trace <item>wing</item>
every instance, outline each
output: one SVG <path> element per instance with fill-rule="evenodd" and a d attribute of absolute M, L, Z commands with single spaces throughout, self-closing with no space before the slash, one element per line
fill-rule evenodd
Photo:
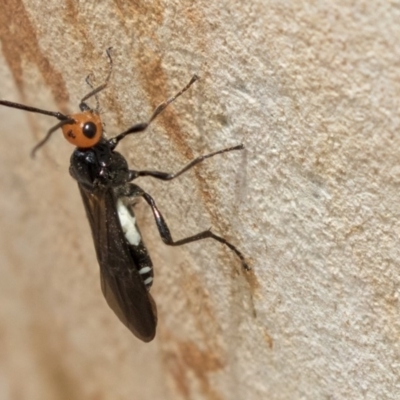
<path fill-rule="evenodd" d="M 129 249 L 129 245 L 122 230 L 117 213 L 115 195 L 111 188 L 104 191 L 88 192 L 82 186 L 78 184 L 91 228 L 101 274 L 101 287 L 105 298 L 108 304 L 125 326 L 137 337 L 146 342 L 151 341 L 155 335 L 157 320 L 156 306 L 143 281 L 139 274 Z"/>

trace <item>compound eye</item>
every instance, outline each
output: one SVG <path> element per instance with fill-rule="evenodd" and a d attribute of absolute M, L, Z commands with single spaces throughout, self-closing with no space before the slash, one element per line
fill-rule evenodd
<path fill-rule="evenodd" d="M 90 110 L 80 113 L 67 116 L 74 121 L 61 127 L 65 138 L 68 141 L 79 148 L 89 148 L 95 146 L 101 139 L 103 130 L 100 118 L 98 114 Z"/>
<path fill-rule="evenodd" d="M 97 132 L 97 128 L 95 124 L 96 123 L 90 122 L 85 123 L 82 130 L 84 136 L 90 139 L 91 139 L 95 136 Z"/>

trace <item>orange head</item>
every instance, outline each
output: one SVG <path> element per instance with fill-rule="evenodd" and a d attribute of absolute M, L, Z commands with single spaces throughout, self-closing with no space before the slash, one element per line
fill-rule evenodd
<path fill-rule="evenodd" d="M 79 113 L 70 115 L 67 117 L 74 121 L 70 123 L 62 125 L 62 132 L 67 141 L 79 148 L 89 148 L 95 145 L 100 141 L 103 132 L 103 128 L 99 114 L 91 110 L 90 110 Z"/>

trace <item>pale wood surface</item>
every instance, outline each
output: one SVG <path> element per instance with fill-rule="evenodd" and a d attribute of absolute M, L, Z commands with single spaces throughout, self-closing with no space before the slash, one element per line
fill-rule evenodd
<path fill-rule="evenodd" d="M 210 227 L 240 247 L 254 271 L 244 275 L 236 258 L 219 245 L 210 241 L 172 249 L 161 244 L 148 208 L 138 204 L 139 219 L 156 267 L 156 282 L 152 291 L 159 308 L 158 334 L 151 344 L 141 343 L 116 319 L 102 298 L 93 244 L 76 185 L 67 173 L 71 147 L 58 134 L 32 161 L 28 152 L 54 121 L 50 118 L 0 108 L 0 399 L 24 399 L 172 399 L 250 400 L 283 399 L 398 399 L 400 387 L 399 239 L 400 193 L 400 3 L 396 1 L 218 1 L 97 2 L 5 0 L 0 3 L 0 98 L 72 113 L 87 90 L 84 78 L 92 71 L 98 84 L 106 72 L 105 48 L 113 46 L 115 67 L 109 88 L 99 96 L 107 131 L 112 134 L 148 117 L 156 105 L 185 84 L 194 72 L 202 79 L 157 120 L 148 133 L 125 140 L 121 148 L 134 168 L 174 171 L 199 154 L 243 142 L 247 151 L 212 159 L 173 182 L 165 183 L 147 179 L 137 181 L 157 199 L 176 239 Z"/>

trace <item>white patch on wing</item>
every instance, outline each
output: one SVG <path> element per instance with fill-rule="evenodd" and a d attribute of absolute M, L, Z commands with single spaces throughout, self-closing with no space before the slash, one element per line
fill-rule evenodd
<path fill-rule="evenodd" d="M 148 273 L 152 270 L 151 269 L 150 267 L 144 267 L 139 270 L 139 274 L 142 274 L 140 275 Z"/>
<path fill-rule="evenodd" d="M 154 278 L 151 277 L 147 278 L 144 282 L 145 285 L 148 285 L 152 283 L 153 279 Z"/>
<path fill-rule="evenodd" d="M 117 210 L 122 229 L 128 242 L 134 246 L 138 246 L 141 240 L 140 234 L 136 226 L 136 220 L 134 216 L 130 213 L 127 207 L 121 199 L 117 199 Z"/>

